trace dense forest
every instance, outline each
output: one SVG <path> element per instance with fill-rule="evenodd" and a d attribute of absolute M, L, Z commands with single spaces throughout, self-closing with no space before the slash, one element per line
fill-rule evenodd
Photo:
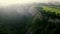
<path fill-rule="evenodd" d="M 45 9 L 44 11 L 42 7 L 35 7 L 37 11 L 36 12 L 34 16 L 30 14 L 27 15 L 29 16 L 23 15 L 21 15 L 18 13 L 17 12 L 13 14 L 14 13 L 12 13 L 8 15 L 6 13 L 2 13 L 1 9 L 0 11 L 0 34 L 56 34 L 60 32 L 59 29 L 60 31 L 60 14 L 58 12 L 56 15 L 56 12 L 47 11 L 47 13 Z"/>

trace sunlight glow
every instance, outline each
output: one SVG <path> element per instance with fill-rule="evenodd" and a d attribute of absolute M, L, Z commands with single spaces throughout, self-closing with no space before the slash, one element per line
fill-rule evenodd
<path fill-rule="evenodd" d="M 0 6 L 10 5 L 13 4 L 18 4 L 16 3 L 20 4 L 24 4 L 28 3 L 39 2 L 43 3 L 44 2 L 52 1 L 52 0 L 0 0 Z M 53 1 L 57 1 L 58 0 L 54 0 Z"/>
<path fill-rule="evenodd" d="M 18 3 L 21 4 L 31 3 L 36 2 L 43 2 L 47 0 L 0 0 L 0 5 L 3 5 L 1 6 L 5 5 L 16 4 Z"/>

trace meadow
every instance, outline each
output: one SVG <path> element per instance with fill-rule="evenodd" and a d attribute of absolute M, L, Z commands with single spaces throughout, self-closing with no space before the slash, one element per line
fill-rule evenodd
<path fill-rule="evenodd" d="M 43 7 L 43 11 L 44 9 L 47 13 L 47 11 L 54 12 L 57 14 L 58 12 L 60 15 L 60 9 L 50 7 L 44 6 Z"/>

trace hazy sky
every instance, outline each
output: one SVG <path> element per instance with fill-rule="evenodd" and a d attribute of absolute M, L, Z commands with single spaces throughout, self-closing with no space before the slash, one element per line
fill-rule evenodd
<path fill-rule="evenodd" d="M 37 2 L 46 2 L 53 1 L 51 0 L 0 0 L 0 5 L 2 6 L 6 5 L 17 4 L 17 3 L 22 4 L 30 3 Z M 52 0 L 54 1 L 58 1 L 60 0 Z"/>

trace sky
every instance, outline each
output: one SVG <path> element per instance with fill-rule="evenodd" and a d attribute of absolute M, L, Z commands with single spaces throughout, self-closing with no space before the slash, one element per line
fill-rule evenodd
<path fill-rule="evenodd" d="M 36 2 L 41 2 L 42 3 L 52 1 L 60 1 L 60 0 L 0 0 L 0 6 L 4 6 L 14 4 L 23 4 Z"/>

